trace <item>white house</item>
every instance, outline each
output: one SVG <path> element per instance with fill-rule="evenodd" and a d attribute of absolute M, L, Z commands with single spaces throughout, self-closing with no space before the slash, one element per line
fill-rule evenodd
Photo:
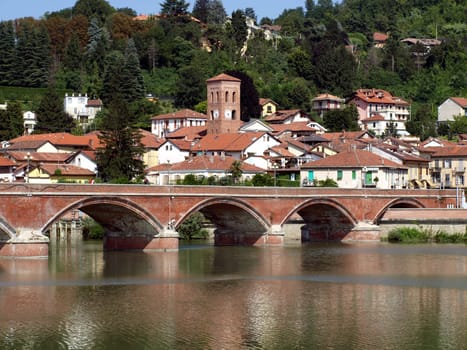
<path fill-rule="evenodd" d="M 64 111 L 78 121 L 80 125 L 85 126 L 91 123 L 94 119 L 97 113 L 102 110 L 103 105 L 101 99 L 92 99 L 88 98 L 87 94 L 83 95 L 79 94 L 76 97 L 74 93 L 70 96 L 66 93 L 64 100 Z"/>
<path fill-rule="evenodd" d="M 184 109 L 176 112 L 165 114 L 155 116 L 151 118 L 151 132 L 159 137 L 164 137 L 168 134 L 178 129 L 186 127 L 202 126 L 206 126 L 207 117 L 206 115 L 189 109 Z"/>
<path fill-rule="evenodd" d="M 438 106 L 438 122 L 444 122 L 453 121 L 455 116 L 467 116 L 467 98 L 457 97 L 451 97 L 446 99 L 442 104 Z"/>
<path fill-rule="evenodd" d="M 23 113 L 24 129 L 25 134 L 31 134 L 34 130 L 35 126 L 37 123 L 36 115 L 35 113 L 30 111 L 27 111 Z"/>
<path fill-rule="evenodd" d="M 185 140 L 171 139 L 166 141 L 160 145 L 158 153 L 159 164 L 173 164 L 181 162 L 188 158 L 192 152 L 191 150 L 194 145 L 194 142 L 186 141 Z"/>
<path fill-rule="evenodd" d="M 92 151 L 82 150 L 72 155 L 67 159 L 66 163 L 69 164 L 82 168 L 92 171 L 95 175 L 97 172 L 96 155 L 94 151 Z"/>
<path fill-rule="evenodd" d="M 264 132 L 249 132 L 245 133 L 209 134 L 202 139 L 192 147 L 193 152 L 199 155 L 203 154 L 210 155 L 220 155 L 231 156 L 239 160 L 255 155 L 263 155 L 266 150 L 281 144 L 281 142 L 273 136 Z"/>
<path fill-rule="evenodd" d="M 368 151 L 362 150 L 352 150 L 307 163 L 302 165 L 301 172 L 302 185 L 307 186 L 313 185 L 317 181 L 323 181 L 327 179 L 331 179 L 337 182 L 338 186 L 342 188 L 356 188 L 375 187 L 383 189 L 388 189 L 402 186 L 403 181 L 407 179 L 408 172 L 406 167 L 391 161 Z"/>
<path fill-rule="evenodd" d="M 265 121 L 270 124 L 287 124 L 299 122 L 311 122 L 312 120 L 304 111 L 297 109 L 293 110 L 279 110 L 265 118 Z"/>
<path fill-rule="evenodd" d="M 410 116 L 410 104 L 399 97 L 394 96 L 387 91 L 380 89 L 358 89 L 353 95 L 349 102 L 354 104 L 356 106 L 359 116 L 359 125 L 363 128 L 366 126 L 372 127 L 373 123 L 364 123 L 364 121 L 376 115 L 383 117 L 387 128 L 392 122 L 396 128 L 398 135 L 403 136 L 407 135 L 405 124 Z M 376 124 L 375 128 L 380 127 L 380 124 Z"/>
<path fill-rule="evenodd" d="M 312 110 L 317 113 L 320 118 L 323 119 L 324 113 L 332 110 L 341 109 L 345 102 L 345 99 L 326 93 L 327 94 L 321 94 L 316 97 L 312 99 Z"/>

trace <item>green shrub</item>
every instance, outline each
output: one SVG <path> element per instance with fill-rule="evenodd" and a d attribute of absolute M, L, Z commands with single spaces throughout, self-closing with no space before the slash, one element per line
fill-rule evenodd
<path fill-rule="evenodd" d="M 83 239 L 98 240 L 100 240 L 104 238 L 105 231 L 103 227 L 94 220 L 91 218 L 85 218 L 82 223 L 83 225 Z"/>
<path fill-rule="evenodd" d="M 388 241 L 391 242 L 417 243 L 420 242 L 429 242 L 430 236 L 426 230 L 422 230 L 417 228 L 409 227 L 402 227 L 391 230 L 388 235 Z"/>

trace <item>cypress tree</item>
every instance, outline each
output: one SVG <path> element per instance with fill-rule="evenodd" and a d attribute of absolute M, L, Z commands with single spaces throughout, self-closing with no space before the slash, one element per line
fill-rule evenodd
<path fill-rule="evenodd" d="M 15 41 L 14 30 L 12 21 L 5 21 L 0 23 L 0 53 L 1 51 L 0 60 L 0 85 L 11 85 L 14 77 L 15 58 L 16 56 Z"/>
<path fill-rule="evenodd" d="M 142 157 L 144 150 L 141 144 L 141 135 L 138 129 L 134 127 L 135 118 L 128 108 L 128 104 L 124 101 L 123 96 L 116 94 L 109 103 L 108 109 L 104 114 L 102 121 L 102 130 L 99 139 L 105 146 L 97 151 L 96 159 L 99 178 L 106 182 L 128 183 L 143 176 L 144 168 Z"/>
<path fill-rule="evenodd" d="M 44 133 L 67 132 L 71 132 L 75 125 L 74 119 L 64 111 L 63 100 L 54 88 L 49 86 L 36 111 L 37 123 L 35 130 L 35 133 Z"/>

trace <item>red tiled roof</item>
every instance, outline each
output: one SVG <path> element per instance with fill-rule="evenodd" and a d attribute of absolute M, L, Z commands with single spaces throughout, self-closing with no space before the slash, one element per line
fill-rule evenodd
<path fill-rule="evenodd" d="M 14 151 L 7 151 L 7 154 L 17 162 L 26 162 L 28 153 L 30 157 L 30 161 L 36 163 L 38 162 L 43 163 L 64 163 L 72 155 L 69 153 L 62 153 L 64 152 L 59 153 L 55 152 L 56 153 L 44 152 L 36 152 Z"/>
<path fill-rule="evenodd" d="M 279 145 L 279 146 L 272 147 L 271 150 L 283 157 L 295 157 L 295 155 L 286 149 L 283 145 Z"/>
<path fill-rule="evenodd" d="M 318 160 L 311 162 L 302 165 L 302 168 L 351 168 L 374 167 L 396 168 L 405 169 L 406 167 L 379 156 L 371 152 L 363 150 L 354 150 L 350 151 L 344 152 Z"/>
<path fill-rule="evenodd" d="M 192 141 L 176 139 L 169 139 L 171 140 L 167 140 L 167 142 L 170 142 L 182 151 L 189 151 L 193 149 L 194 150 L 193 142 Z"/>
<path fill-rule="evenodd" d="M 342 139 L 349 140 L 355 140 L 360 139 L 363 135 L 367 134 L 367 131 L 344 131 L 342 132 L 328 132 L 321 135 L 323 137 L 330 141 L 334 141 Z"/>
<path fill-rule="evenodd" d="M 9 159 L 3 156 L 0 156 L 0 166 L 2 167 L 6 167 L 13 166 L 17 163 L 15 163 Z"/>
<path fill-rule="evenodd" d="M 345 99 L 326 93 L 325 94 L 321 94 L 311 100 L 314 101 L 320 101 L 324 100 L 339 101 L 339 102 L 344 100 Z"/>
<path fill-rule="evenodd" d="M 398 97 L 392 95 L 387 91 L 380 89 L 358 89 L 353 95 L 352 99 L 359 99 L 365 101 L 366 103 L 385 104 L 389 104 L 409 106 L 408 102 Z"/>
<path fill-rule="evenodd" d="M 388 35 L 384 33 L 376 32 L 374 32 L 373 35 L 373 39 L 374 41 L 383 42 L 387 40 L 388 39 Z"/>
<path fill-rule="evenodd" d="M 77 136 L 67 133 L 54 133 L 38 134 L 26 135 L 15 138 L 9 141 L 12 145 L 17 142 L 32 141 L 48 141 L 52 144 L 58 146 L 64 146 L 85 147 L 89 147 L 89 138 L 85 135 L 81 136 Z"/>
<path fill-rule="evenodd" d="M 207 116 L 204 114 L 188 109 L 184 109 L 175 112 L 159 115 L 152 117 L 151 120 L 157 120 L 176 119 L 202 119 L 207 120 Z"/>
<path fill-rule="evenodd" d="M 241 82 L 241 79 L 236 78 L 232 76 L 228 75 L 224 73 L 220 74 L 207 80 L 207 82 L 222 81 L 230 81 Z"/>
<path fill-rule="evenodd" d="M 40 148 L 42 146 L 47 143 L 49 143 L 49 141 L 43 140 L 29 140 L 31 141 L 25 140 L 27 141 L 21 141 L 15 142 L 8 147 L 7 146 L 7 150 L 36 150 Z"/>
<path fill-rule="evenodd" d="M 433 147 L 426 147 L 425 150 L 428 150 L 433 152 L 431 156 L 432 157 L 467 157 L 467 146 L 461 145 L 457 145 L 455 146 Z"/>
<path fill-rule="evenodd" d="M 374 115 L 364 120 L 363 119 L 363 123 L 366 123 L 379 121 L 383 121 L 385 120 L 384 117 L 378 114 L 377 114 L 375 115 Z"/>
<path fill-rule="evenodd" d="M 293 109 L 295 110 L 281 110 L 277 111 L 273 114 L 272 114 L 265 118 L 266 123 L 267 122 L 278 121 L 282 121 L 286 120 L 291 117 L 295 116 L 297 114 L 302 112 L 302 111 L 298 109 Z M 301 114 L 305 115 L 304 113 Z"/>
<path fill-rule="evenodd" d="M 255 141 L 260 138 L 266 133 L 262 132 L 249 132 L 247 133 L 237 133 L 215 134 L 209 134 L 202 138 L 193 148 L 194 151 L 242 151 L 245 149 Z"/>
<path fill-rule="evenodd" d="M 59 165 L 53 164 L 43 164 L 38 167 L 40 168 L 46 173 L 53 176 L 58 169 L 60 171 L 62 176 L 95 176 L 94 172 L 91 171 L 87 169 L 72 165 L 66 164 Z"/>
<path fill-rule="evenodd" d="M 274 132 L 295 131 L 315 132 L 319 130 L 315 128 L 308 125 L 310 123 L 308 122 L 293 122 L 295 123 L 283 124 L 271 124 L 270 127 L 273 128 Z"/>
<path fill-rule="evenodd" d="M 207 130 L 207 126 L 189 126 L 191 127 L 186 127 L 180 128 L 170 133 L 166 136 L 168 139 L 179 138 L 184 138 L 188 140 L 193 140 L 198 139 L 202 136 L 206 135 Z"/>
<path fill-rule="evenodd" d="M 259 101 L 259 105 L 263 106 L 268 103 L 273 103 L 271 104 L 277 105 L 277 103 L 272 100 L 268 98 L 260 98 Z"/>
<path fill-rule="evenodd" d="M 460 106 L 464 108 L 467 108 L 467 98 L 459 97 L 451 97 L 451 101 L 452 100 Z"/>
<path fill-rule="evenodd" d="M 157 149 L 165 142 L 165 139 L 158 138 L 155 134 L 152 134 L 151 132 L 141 129 L 140 132 L 142 136 L 141 140 L 141 144 L 146 148 L 150 148 Z"/>
<path fill-rule="evenodd" d="M 232 164 L 236 159 L 229 156 L 213 156 L 202 155 L 193 157 L 182 162 L 171 164 L 161 164 L 147 169 L 146 172 L 159 171 L 200 171 L 198 172 L 207 171 L 221 171 L 228 172 Z M 250 164 L 242 162 L 241 169 L 245 172 L 255 172 L 262 173 L 264 170 Z"/>
<path fill-rule="evenodd" d="M 87 107 L 102 107 L 103 105 L 102 101 L 99 99 L 88 99 L 87 103 Z"/>

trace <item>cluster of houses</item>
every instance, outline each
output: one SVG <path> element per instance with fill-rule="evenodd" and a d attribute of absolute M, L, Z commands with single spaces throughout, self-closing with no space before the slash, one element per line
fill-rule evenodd
<path fill-rule="evenodd" d="M 329 179 L 334 180 L 340 188 L 419 188 L 464 187 L 467 161 L 467 135 L 459 135 L 460 141 L 455 143 L 431 138 L 422 143 L 411 137 L 406 137 L 405 123 L 410 116 L 410 103 L 381 89 L 362 89 L 355 91 L 348 103 L 353 103 L 358 111 L 361 131 L 330 133 L 311 116 L 302 110 L 280 110 L 278 105 L 270 99 L 260 99 L 262 117 L 244 123 L 240 118 L 240 80 L 225 73 L 207 80 L 207 114 L 186 109 L 152 117 L 151 131 L 141 130 L 147 183 L 157 185 L 175 184 L 189 174 L 201 178 L 221 178 L 227 175 L 235 161 L 241 162 L 242 180 L 252 179 L 256 174 L 269 174 L 275 178 L 294 181 L 302 186 L 314 186 Z M 3 142 L 0 151 L 0 182 L 54 183 L 58 182 L 93 183 L 98 176 L 96 169 L 96 152 L 102 145 L 96 131 L 82 136 L 76 136 L 66 133 L 44 134 L 28 134 Z M 65 96 L 65 105 L 79 116 L 87 115 L 86 124 L 101 106 L 100 101 L 89 101 L 86 96 Z M 324 117 L 326 111 L 342 108 L 345 104 L 344 99 L 323 93 L 312 100 L 313 113 Z M 439 107 L 455 114 L 466 115 L 467 98 L 450 98 Z M 377 138 L 387 126 L 383 123 L 394 123 L 400 137 Z"/>

